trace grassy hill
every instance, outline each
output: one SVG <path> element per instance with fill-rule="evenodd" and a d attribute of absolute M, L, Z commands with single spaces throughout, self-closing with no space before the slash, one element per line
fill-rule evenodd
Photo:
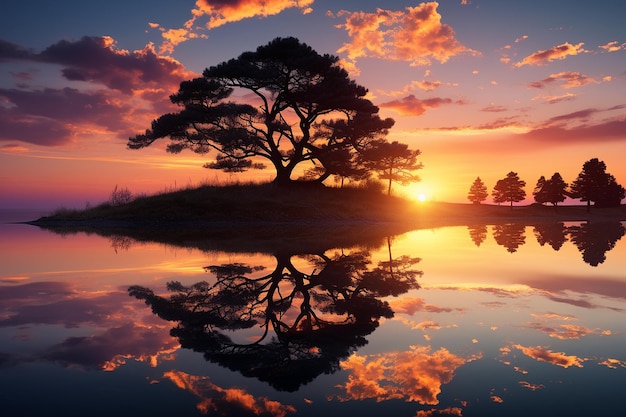
<path fill-rule="evenodd" d="M 394 196 L 388 196 L 375 189 L 318 187 L 307 186 L 279 187 L 272 184 L 247 184 L 223 186 L 205 186 L 155 195 L 138 197 L 124 202 L 106 202 L 95 207 L 82 210 L 63 209 L 32 223 L 39 225 L 148 226 L 180 225 L 185 224 L 198 226 L 268 224 L 325 224 L 400 223 L 412 228 L 477 223 L 493 223 L 519 221 L 531 224 L 537 221 L 582 221 L 592 219 L 626 220 L 626 210 L 624 206 L 613 208 L 592 208 L 588 214 L 585 206 L 564 206 L 554 207 L 535 204 L 523 206 L 458 204 L 433 202 L 421 203 Z"/>

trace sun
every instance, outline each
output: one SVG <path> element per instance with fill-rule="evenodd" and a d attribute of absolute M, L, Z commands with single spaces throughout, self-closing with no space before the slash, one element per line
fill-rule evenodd
<path fill-rule="evenodd" d="M 435 201 L 434 194 L 433 195 L 434 189 L 432 182 L 427 184 L 423 182 L 420 182 L 415 184 L 411 184 L 404 187 L 402 194 L 407 198 L 413 201 L 420 203 L 426 203 L 431 201 Z"/>

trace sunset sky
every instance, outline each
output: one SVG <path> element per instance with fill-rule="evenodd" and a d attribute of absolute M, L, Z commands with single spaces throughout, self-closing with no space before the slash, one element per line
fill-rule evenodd
<path fill-rule="evenodd" d="M 174 110 L 168 99 L 181 81 L 198 76 L 204 68 L 237 56 L 279 37 L 294 36 L 319 52 L 338 55 L 356 82 L 367 87 L 382 116 L 397 120 L 387 139 L 401 141 L 422 152 L 421 182 L 409 191 L 438 201 L 464 202 L 472 182 L 479 175 L 491 191 L 497 180 L 514 170 L 526 184 L 529 198 L 539 177 L 559 172 L 567 182 L 573 181 L 587 159 L 600 158 L 621 185 L 626 185 L 626 94 L 626 1 L 539 0 L 513 1 L 496 0 L 386 1 L 275 0 L 119 1 L 98 2 L 32 0 L 4 5 L 0 21 L 0 208 L 80 208 L 106 200 L 116 185 L 138 194 L 158 192 L 206 182 L 214 183 L 236 179 L 201 167 L 216 154 L 198 155 L 188 152 L 173 156 L 164 152 L 165 141 L 141 150 L 127 150 L 127 137 L 143 132 L 157 115 Z M 242 174 L 241 179 L 272 180 L 271 170 Z"/>

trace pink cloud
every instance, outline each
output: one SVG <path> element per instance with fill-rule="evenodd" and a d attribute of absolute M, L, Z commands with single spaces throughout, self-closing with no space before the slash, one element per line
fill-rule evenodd
<path fill-rule="evenodd" d="M 564 44 L 558 45 L 546 50 L 540 50 L 526 57 L 521 61 L 515 64 L 516 67 L 521 67 L 525 65 L 537 65 L 539 66 L 555 60 L 562 60 L 569 56 L 574 56 L 588 51 L 583 49 L 583 43 L 579 43 L 575 45 L 565 42 Z"/>
<path fill-rule="evenodd" d="M 400 99 L 387 102 L 380 104 L 380 108 L 388 108 L 404 116 L 419 116 L 425 113 L 429 109 L 438 107 L 442 105 L 450 104 L 454 101 L 448 98 L 432 98 L 421 100 L 415 97 L 415 95 L 410 95 Z"/>
<path fill-rule="evenodd" d="M 481 109 L 481 111 L 486 112 L 504 112 L 508 110 L 506 107 L 497 105 L 491 105 Z"/>
<path fill-rule="evenodd" d="M 566 89 L 584 86 L 593 83 L 598 83 L 598 81 L 579 72 L 573 72 L 566 71 L 550 75 L 550 76 L 539 81 L 533 82 L 528 85 L 532 88 L 537 88 L 541 89 L 553 84 L 557 84 Z"/>
<path fill-rule="evenodd" d="M 0 141 L 20 141 L 45 146 L 56 146 L 101 134 L 124 139 L 141 130 L 158 114 L 170 111 L 173 107 L 169 100 L 169 95 L 176 90 L 181 81 L 196 76 L 174 59 L 158 55 L 151 44 L 140 50 L 131 52 L 117 48 L 114 39 L 107 37 L 84 37 L 77 41 L 62 41 L 50 46 L 39 54 L 5 42 L 0 44 L 0 59 L 22 60 L 42 64 L 56 64 L 61 66 L 61 74 L 70 83 L 77 81 L 92 84 L 92 88 L 81 90 L 70 87 L 34 89 L 21 85 L 19 89 L 0 89 L 0 118 L 3 128 L 0 132 Z"/>
<path fill-rule="evenodd" d="M 449 312 L 453 311 L 453 309 L 449 308 L 434 306 L 436 305 L 426 304 L 422 298 L 412 297 L 406 298 L 404 297 L 396 299 L 390 300 L 389 304 L 395 312 L 403 314 L 412 315 L 419 311 L 426 311 L 434 313 Z"/>
<path fill-rule="evenodd" d="M 139 360 L 147 360 L 152 356 L 156 356 L 163 351 L 170 352 L 177 348 L 178 344 L 169 334 L 168 330 L 164 328 L 149 327 L 139 327 L 129 322 L 117 327 L 112 327 L 101 333 L 87 336 L 71 337 L 56 345 L 50 347 L 42 355 L 44 359 L 72 366 L 78 366 L 89 369 L 102 369 L 106 367 L 111 370 L 118 366 L 114 361 L 123 361 L 123 358 L 135 358 Z"/>

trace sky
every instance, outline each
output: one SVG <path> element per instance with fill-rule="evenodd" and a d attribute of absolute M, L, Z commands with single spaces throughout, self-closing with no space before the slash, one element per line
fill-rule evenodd
<path fill-rule="evenodd" d="M 106 201 L 116 186 L 129 189 L 133 194 L 150 194 L 204 183 L 221 184 L 236 180 L 270 181 L 272 171 L 253 171 L 236 177 L 201 167 L 216 154 L 197 155 L 189 151 L 174 156 L 165 152 L 166 140 L 141 150 L 127 150 L 127 139 L 146 130 L 154 118 L 177 109 L 168 100 L 181 81 L 197 77 L 203 69 L 251 51 L 277 37 L 294 36 L 320 53 L 336 54 L 355 81 L 369 89 L 369 97 L 380 109 L 380 115 L 397 121 L 387 137 L 421 150 L 421 182 L 397 191 L 413 197 L 422 194 L 432 200 L 464 203 L 473 180 L 480 176 L 490 192 L 497 181 L 513 170 L 526 182 L 527 204 L 539 177 L 559 172 L 567 183 L 575 179 L 587 159 L 600 158 L 622 186 L 626 184 L 626 30 L 623 25 L 626 3 L 622 0 L 603 1 L 555 0 L 506 1 L 502 0 L 381 1 L 265 0 L 116 1 L 101 2 L 32 0 L 5 4 L 0 19 L 0 208 L 80 208 Z"/>

